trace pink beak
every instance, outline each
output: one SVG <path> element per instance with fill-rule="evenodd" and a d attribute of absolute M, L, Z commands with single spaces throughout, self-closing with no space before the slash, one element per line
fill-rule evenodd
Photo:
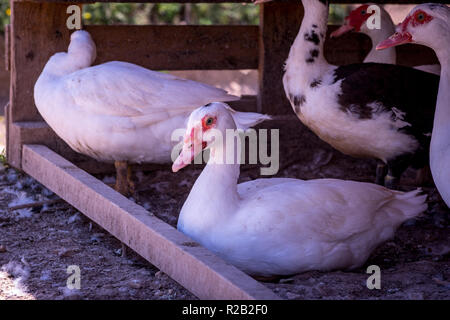
<path fill-rule="evenodd" d="M 202 130 L 197 126 L 191 130 L 190 134 L 186 133 L 183 142 L 183 146 L 181 152 L 173 163 L 172 167 L 172 171 L 176 172 L 190 164 L 191 164 L 196 155 L 200 153 L 203 149 L 202 144 Z"/>
<path fill-rule="evenodd" d="M 402 33 L 398 32 L 397 32 L 392 35 L 392 36 L 385 40 L 381 42 L 376 46 L 376 50 L 380 50 L 399 45 L 413 42 L 411 34 L 407 32 Z"/>
<path fill-rule="evenodd" d="M 338 37 L 355 29 L 354 28 L 354 27 L 348 24 L 345 24 L 343 25 L 334 31 L 330 34 L 330 38 L 337 37 Z"/>
<path fill-rule="evenodd" d="M 185 167 L 191 163 L 193 159 L 189 159 L 191 160 L 187 162 L 185 162 L 184 158 L 186 158 L 183 154 L 183 150 L 174 162 L 172 166 L 172 171 L 175 172 L 176 172 Z"/>

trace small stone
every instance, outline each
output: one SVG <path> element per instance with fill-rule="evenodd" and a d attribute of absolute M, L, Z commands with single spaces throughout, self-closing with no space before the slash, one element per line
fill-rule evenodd
<path fill-rule="evenodd" d="M 90 241 L 93 245 L 93 243 L 100 243 L 102 239 L 102 237 L 105 235 L 102 233 L 95 233 L 90 237 Z"/>
<path fill-rule="evenodd" d="M 134 289 L 138 289 L 142 288 L 142 284 L 140 280 L 135 279 L 128 281 L 128 286 Z"/>
<path fill-rule="evenodd" d="M 67 249 L 65 248 L 58 251 L 58 255 L 60 258 L 69 257 L 70 257 L 79 252 L 79 250 L 75 249 Z"/>
<path fill-rule="evenodd" d="M 296 294 L 291 292 L 287 292 L 286 295 L 287 299 L 292 300 L 300 299 L 302 297 L 298 294 Z"/>
<path fill-rule="evenodd" d="M 387 288 L 387 293 L 392 294 L 397 292 L 400 290 L 397 288 L 389 288 L 388 290 Z"/>
<path fill-rule="evenodd" d="M 71 224 L 75 222 L 76 221 L 82 220 L 81 219 L 78 213 L 77 213 L 73 215 L 68 219 L 67 224 Z"/>
<path fill-rule="evenodd" d="M 158 297 L 163 295 L 163 292 L 159 290 L 156 290 L 154 293 L 155 296 L 159 296 Z"/>
<path fill-rule="evenodd" d="M 4 245 L 0 245 L 0 253 L 8 252 L 7 251 L 6 246 Z"/>

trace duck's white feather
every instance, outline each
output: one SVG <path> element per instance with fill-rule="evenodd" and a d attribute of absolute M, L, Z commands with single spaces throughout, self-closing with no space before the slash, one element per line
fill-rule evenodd
<path fill-rule="evenodd" d="M 230 101 L 239 98 L 228 94 L 223 90 L 198 82 L 182 79 L 168 74 L 152 71 L 130 63 L 114 61 L 91 67 L 90 65 L 95 58 L 95 45 L 86 31 L 76 31 L 73 36 L 67 53 L 57 53 L 49 60 L 35 85 L 34 94 L 36 106 L 43 117 L 56 133 L 76 151 L 103 161 L 159 162 L 169 162 L 171 149 L 175 142 L 170 141 L 173 130 L 185 127 L 184 121 L 193 109 L 214 101 Z"/>

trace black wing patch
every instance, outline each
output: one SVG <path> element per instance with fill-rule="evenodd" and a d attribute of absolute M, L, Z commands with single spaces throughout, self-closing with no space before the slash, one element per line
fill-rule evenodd
<path fill-rule="evenodd" d="M 415 136 L 421 136 L 425 133 L 431 132 L 432 128 L 439 84 L 439 76 L 408 67 L 388 64 L 369 63 L 353 64 L 338 67 L 334 72 L 334 83 L 342 79 L 341 92 L 337 98 L 342 110 L 355 114 L 362 119 L 367 119 L 372 117 L 374 113 L 381 110 L 372 107 L 374 102 L 391 111 L 393 107 L 405 113 L 404 121 L 410 123 L 412 127 L 404 127 Z"/>

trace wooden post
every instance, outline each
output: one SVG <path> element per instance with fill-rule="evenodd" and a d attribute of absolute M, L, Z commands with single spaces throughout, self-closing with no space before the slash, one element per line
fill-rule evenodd
<path fill-rule="evenodd" d="M 282 78 L 284 71 L 284 64 L 289 52 L 291 46 L 299 30 L 303 16 L 303 8 L 300 2 L 283 2 L 265 3 L 260 6 L 259 59 L 259 81 L 258 112 L 273 114 L 285 114 L 291 112 L 291 107 L 285 95 L 282 82 Z"/>
<path fill-rule="evenodd" d="M 7 147 L 7 154 L 8 162 L 15 167 L 20 168 L 21 164 L 21 151 L 22 143 L 11 128 L 12 122 L 25 121 L 38 121 L 42 119 L 34 105 L 33 91 L 36 80 L 50 56 L 56 52 L 66 50 L 69 42 L 70 31 L 66 26 L 66 20 L 68 16 L 66 12 L 67 7 L 74 3 L 44 3 L 11 1 L 10 69 L 11 67 L 10 104 L 8 112 L 9 124 L 9 131 Z"/>

